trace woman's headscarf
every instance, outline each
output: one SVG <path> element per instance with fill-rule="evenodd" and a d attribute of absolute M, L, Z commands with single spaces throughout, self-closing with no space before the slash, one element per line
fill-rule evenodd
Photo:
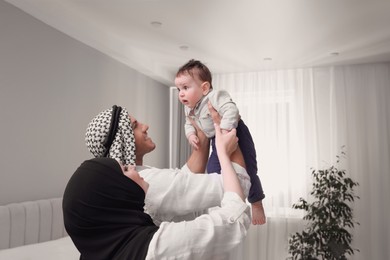
<path fill-rule="evenodd" d="M 119 160 L 125 165 L 135 165 L 135 140 L 128 112 L 127 112 L 126 108 L 114 105 L 113 107 L 102 112 L 92 119 L 87 128 L 85 138 L 86 144 L 90 152 L 96 157 L 107 157 Z"/>
<path fill-rule="evenodd" d="M 129 178 L 124 175 L 117 161 L 110 158 L 103 157 L 84 161 L 75 172 L 67 184 L 63 198 L 63 209 L 65 228 L 81 255 L 81 259 L 99 260 L 130 259 L 136 260 L 145 259 L 150 241 L 158 228 L 153 222 L 150 216 L 143 211 L 145 194 L 142 188 Z"/>

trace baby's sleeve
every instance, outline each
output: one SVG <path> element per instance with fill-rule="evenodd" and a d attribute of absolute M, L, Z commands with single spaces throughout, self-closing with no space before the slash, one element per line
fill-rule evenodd
<path fill-rule="evenodd" d="M 221 129 L 230 130 L 237 127 L 240 116 L 239 115 L 239 111 L 236 105 L 227 91 L 223 90 L 214 90 L 213 96 L 212 94 L 209 99 L 211 103 L 213 106 L 221 116 L 221 121 L 220 125 Z"/>
<path fill-rule="evenodd" d="M 191 134 L 195 134 L 196 132 L 196 131 L 194 127 L 190 121 L 188 117 L 189 112 L 186 109 L 184 110 L 185 114 L 185 122 L 184 126 L 185 136 L 188 138 Z"/>

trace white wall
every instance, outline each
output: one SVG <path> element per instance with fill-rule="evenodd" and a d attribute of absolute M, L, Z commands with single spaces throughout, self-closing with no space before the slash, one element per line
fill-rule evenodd
<path fill-rule="evenodd" d="M 41 22 L 11 5 L 0 0 L 0 165 L 0 205 L 15 202 L 61 196 L 68 179 L 80 163 L 90 157 L 84 143 L 84 132 L 91 118 L 102 110 L 110 107 L 114 104 L 124 106 L 140 121 L 150 125 L 149 134 L 157 145 L 156 150 L 146 158 L 146 163 L 158 167 L 168 167 L 169 97 L 169 88 L 161 84 Z"/>

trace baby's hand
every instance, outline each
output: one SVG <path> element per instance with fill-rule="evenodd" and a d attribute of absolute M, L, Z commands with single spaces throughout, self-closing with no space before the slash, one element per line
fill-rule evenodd
<path fill-rule="evenodd" d="M 198 150 L 199 146 L 198 148 L 199 141 L 198 137 L 194 134 L 193 134 L 189 136 L 188 139 L 188 140 L 190 144 L 193 148 L 193 149 Z"/>

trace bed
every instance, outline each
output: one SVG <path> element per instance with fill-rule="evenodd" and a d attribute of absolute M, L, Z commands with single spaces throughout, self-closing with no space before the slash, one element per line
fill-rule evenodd
<path fill-rule="evenodd" d="M 62 209 L 62 198 L 52 198 L 49 199 L 8 204 L 0 207 L 0 260 L 54 260 L 78 260 L 80 255 L 67 234 L 64 228 Z"/>

